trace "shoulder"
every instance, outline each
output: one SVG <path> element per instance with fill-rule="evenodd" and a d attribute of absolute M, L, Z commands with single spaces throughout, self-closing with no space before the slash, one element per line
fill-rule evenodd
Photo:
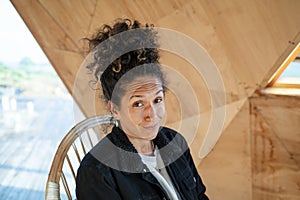
<path fill-rule="evenodd" d="M 173 129 L 166 127 L 162 127 L 160 131 L 159 132 L 158 137 L 161 137 L 165 139 L 170 140 L 170 141 L 174 139 L 178 141 L 179 142 L 184 142 L 186 141 L 182 134 Z"/>
<path fill-rule="evenodd" d="M 174 136 L 180 133 L 177 132 L 177 131 L 168 127 L 162 126 L 159 132 L 172 136 Z"/>
<path fill-rule="evenodd" d="M 78 173 L 82 172 L 85 173 L 87 172 L 92 173 L 98 173 L 99 169 L 101 171 L 106 171 L 109 169 L 98 160 L 94 155 L 89 152 L 89 153 L 86 154 L 82 160 L 78 169 Z"/>
<path fill-rule="evenodd" d="M 80 165 L 85 167 L 98 165 L 100 163 L 98 163 L 99 161 L 93 156 L 89 153 L 87 153 L 82 160 L 80 164 Z"/>
<path fill-rule="evenodd" d="M 187 147 L 188 146 L 186 141 L 182 134 L 173 129 L 166 127 L 161 127 L 161 128 L 155 140 L 153 141 L 161 147 L 165 146 L 171 143 L 173 145 L 181 147 L 182 149 L 186 149 Z"/>
<path fill-rule="evenodd" d="M 109 138 L 111 137 L 109 133 L 106 137 L 105 137 L 100 141 L 85 155 L 80 164 L 80 168 L 92 168 L 96 169 L 100 168 L 102 171 L 104 167 L 105 168 L 106 165 L 103 164 L 103 160 L 110 160 L 113 155 L 113 152 L 115 151 L 111 151 L 112 146 Z"/>
<path fill-rule="evenodd" d="M 90 198 L 94 196 L 100 195 L 104 194 L 100 188 L 104 188 L 107 186 L 107 187 L 116 188 L 116 187 L 113 176 L 112 169 L 102 163 L 90 153 L 87 153 L 81 162 L 76 175 L 76 194 L 82 197 L 86 197 L 88 196 Z M 80 199 L 86 199 L 84 198 L 77 198 Z"/>
<path fill-rule="evenodd" d="M 113 185 L 112 171 L 111 167 L 110 167 L 101 160 L 99 159 L 94 155 L 90 152 L 85 155 L 85 156 L 82 160 L 77 171 L 76 180 L 77 184 L 81 184 L 83 188 L 85 184 L 98 184 L 104 182 L 102 181 L 109 183 Z"/>

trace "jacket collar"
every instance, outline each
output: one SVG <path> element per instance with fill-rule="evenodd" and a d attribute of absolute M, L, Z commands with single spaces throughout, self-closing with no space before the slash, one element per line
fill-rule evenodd
<path fill-rule="evenodd" d="M 161 127 L 156 137 L 153 141 L 154 145 L 158 147 L 160 153 L 162 158 L 165 165 L 169 165 L 180 157 L 188 147 L 182 142 L 183 140 L 182 136 L 179 135 L 169 129 L 164 127 Z M 139 156 L 137 151 L 126 135 L 123 131 L 123 130 L 117 127 L 114 127 L 112 131 L 112 135 L 111 139 L 114 144 L 121 149 L 127 152 L 130 152 L 137 156 L 135 159 L 141 162 L 141 160 Z M 123 157 L 127 155 L 123 154 L 121 154 L 120 160 L 121 158 L 123 163 L 124 162 L 128 164 L 128 157 Z M 170 133 L 173 132 L 173 134 Z"/>
<path fill-rule="evenodd" d="M 97 160 L 111 168 L 121 171 L 131 173 L 140 173 L 149 172 L 148 168 L 143 163 L 137 151 L 126 135 L 121 129 L 117 127 L 113 127 L 112 132 L 104 138 L 92 149 L 91 153 Z M 180 134 L 172 134 L 169 128 L 162 127 L 159 131 L 156 138 L 153 140 L 154 144 L 158 147 L 159 151 L 165 165 L 166 166 L 172 163 L 176 160 L 183 154 L 183 150 L 180 145 L 182 137 L 176 137 Z"/>

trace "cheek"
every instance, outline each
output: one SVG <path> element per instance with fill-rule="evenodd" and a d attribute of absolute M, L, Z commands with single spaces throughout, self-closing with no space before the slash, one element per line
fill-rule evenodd
<path fill-rule="evenodd" d="M 143 115 L 144 117 L 143 110 L 141 109 L 129 109 L 129 117 L 131 121 L 135 124 L 137 124 L 143 120 Z"/>
<path fill-rule="evenodd" d="M 161 118 L 163 118 L 165 114 L 165 107 L 163 103 L 162 105 L 158 106 L 157 111 L 157 116 Z"/>

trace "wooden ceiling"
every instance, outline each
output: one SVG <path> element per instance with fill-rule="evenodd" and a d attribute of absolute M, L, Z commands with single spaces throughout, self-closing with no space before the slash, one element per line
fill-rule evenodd
<path fill-rule="evenodd" d="M 208 184 L 208 191 L 212 199 L 255 199 L 260 199 L 258 189 L 254 187 L 253 168 L 256 164 L 252 162 L 253 156 L 251 138 L 251 103 L 248 99 L 256 95 L 255 91 L 266 86 L 268 80 L 299 41 L 300 21 L 300 0 L 294 0 L 163 0 L 60 0 L 10 0 L 21 16 L 60 77 L 86 116 L 106 113 L 104 104 L 89 86 L 89 76 L 81 76 L 87 72 L 80 67 L 85 57 L 83 53 L 84 45 L 82 38 L 89 36 L 104 23 L 109 24 L 119 17 L 125 17 L 138 20 L 144 23 L 152 23 L 159 27 L 177 31 L 190 37 L 203 47 L 219 71 L 225 88 L 226 102 L 217 106 L 227 109 L 222 134 L 216 146 L 214 146 L 219 136 L 217 132 L 212 141 L 206 140 L 212 113 L 210 100 L 211 94 L 200 75 L 196 76 L 189 64 L 184 59 L 167 52 L 162 54 L 162 60 L 163 64 L 170 66 L 189 80 L 196 95 L 201 115 L 200 125 L 196 135 L 192 135 L 190 144 L 194 158 Z M 167 108 L 169 126 L 178 127 L 178 111 L 176 99 L 171 92 L 169 100 L 171 104 Z M 200 147 L 214 150 L 205 158 L 199 157 Z M 292 196 L 299 194 L 299 181 L 287 179 L 289 183 L 296 185 Z M 271 123 L 276 123 L 276 115 L 267 114 L 271 119 L 266 119 Z M 293 144 L 293 152 L 299 152 L 299 142 Z M 294 121 L 298 126 L 299 112 L 294 112 Z M 213 91 L 216 99 L 225 91 Z M 295 169 L 299 178 L 299 161 Z M 185 48 L 186 53 L 193 54 L 191 49 Z M 186 122 L 190 126 L 195 126 L 192 122 Z M 191 104 L 186 99 L 184 105 Z M 283 131 L 278 126 L 275 131 Z M 292 137 L 300 137 L 298 133 Z M 289 143 L 287 138 L 283 144 Z M 269 107 L 266 113 L 271 113 Z M 186 133 L 186 137 L 191 137 Z M 232 183 L 227 185 L 227 181 Z"/>

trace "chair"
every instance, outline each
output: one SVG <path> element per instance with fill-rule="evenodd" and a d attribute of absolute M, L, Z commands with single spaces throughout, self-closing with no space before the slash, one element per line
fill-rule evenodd
<path fill-rule="evenodd" d="M 113 122 L 111 115 L 103 115 L 101 116 L 94 116 L 86 119 L 80 122 L 73 127 L 62 140 L 59 146 L 53 159 L 48 178 L 46 185 L 46 189 L 45 196 L 46 200 L 71 199 L 75 199 L 76 173 L 80 163 L 85 154 L 96 144 L 102 139 L 112 126 Z M 60 185 L 64 185 L 64 191 L 60 191 Z"/>

